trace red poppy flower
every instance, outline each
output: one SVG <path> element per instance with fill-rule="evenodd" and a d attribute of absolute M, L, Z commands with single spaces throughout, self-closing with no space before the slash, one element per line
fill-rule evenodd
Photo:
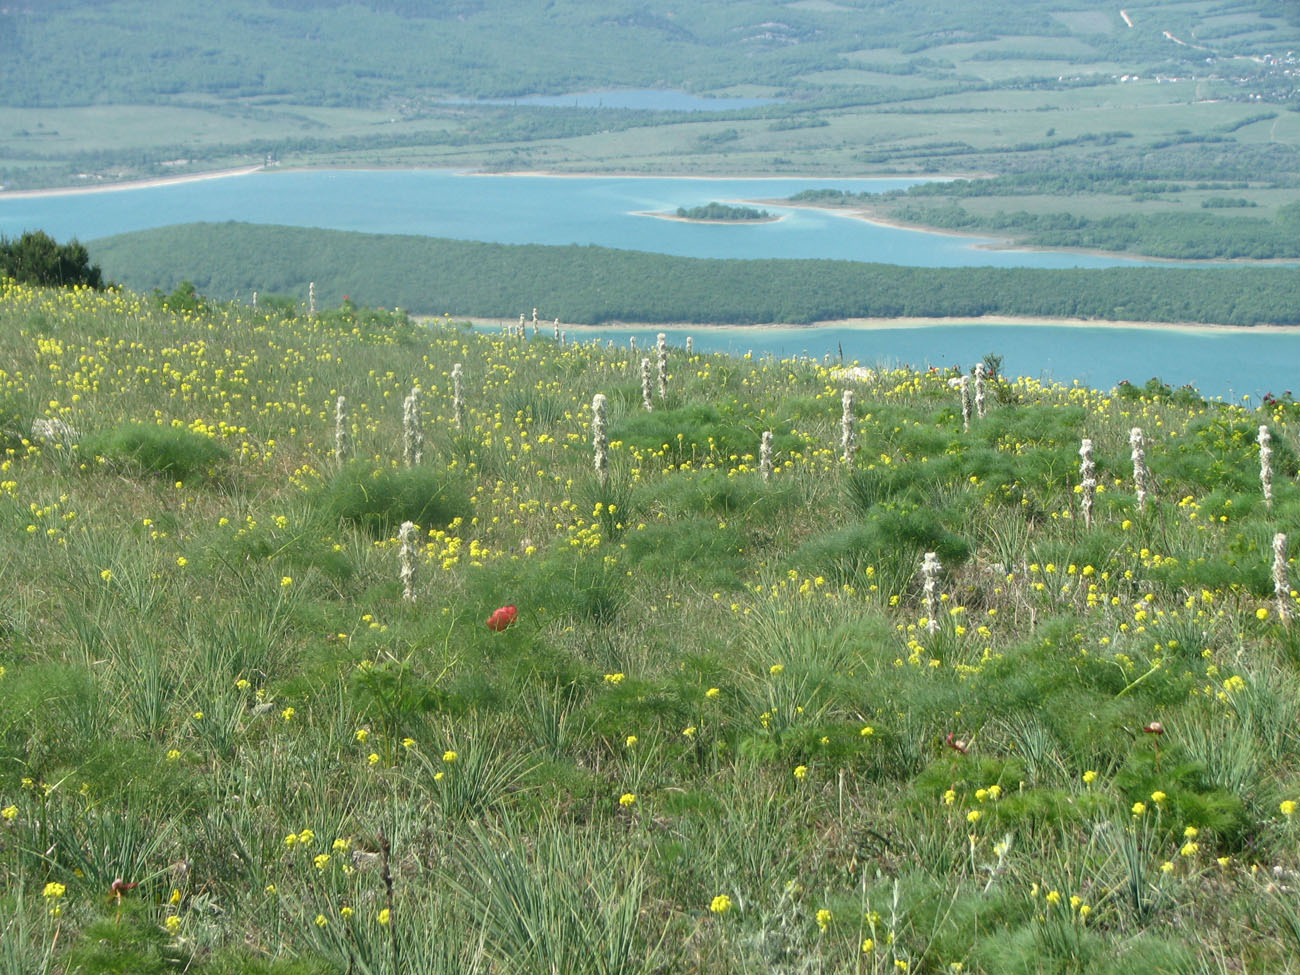
<path fill-rule="evenodd" d="M 486 622 L 487 627 L 494 632 L 500 632 L 517 622 L 518 610 L 513 604 L 499 608 L 492 613 Z"/>
<path fill-rule="evenodd" d="M 1160 735 L 1164 733 L 1163 724 L 1157 721 L 1144 726 L 1142 730 L 1146 733 Z"/>

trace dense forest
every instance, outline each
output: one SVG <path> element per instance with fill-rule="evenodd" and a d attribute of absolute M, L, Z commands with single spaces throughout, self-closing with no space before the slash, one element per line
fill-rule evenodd
<path fill-rule="evenodd" d="M 555 309 L 566 322 L 591 324 L 615 321 L 726 323 L 803 323 L 852 317 L 1013 315 L 1254 325 L 1263 323 L 1300 324 L 1300 273 L 1293 268 L 1114 268 L 1110 269 L 922 268 L 838 261 L 693 259 L 589 246 L 508 245 L 418 237 L 228 223 L 187 225 L 140 232 L 92 242 L 91 253 L 106 272 L 136 290 L 170 290 L 185 279 L 213 298 L 249 300 L 254 291 L 306 297 L 308 282 L 315 282 L 318 301 L 338 304 L 345 295 L 360 303 L 396 305 L 417 313 L 512 317 L 533 306 Z"/>

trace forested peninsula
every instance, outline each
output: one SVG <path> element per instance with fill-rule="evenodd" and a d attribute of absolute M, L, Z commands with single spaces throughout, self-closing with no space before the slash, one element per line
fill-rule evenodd
<path fill-rule="evenodd" d="M 335 304 L 346 295 L 363 304 L 396 305 L 416 313 L 510 317 L 531 306 L 555 309 L 567 323 L 596 324 L 618 321 L 746 324 L 773 323 L 801 324 L 855 317 L 974 317 L 994 315 L 1237 325 L 1300 324 L 1300 273 L 1293 267 L 1232 268 L 1128 267 L 1102 269 L 930 268 L 822 260 L 735 260 L 687 258 L 590 246 L 513 245 L 229 222 L 179 225 L 101 239 L 87 245 L 106 275 L 136 290 L 170 290 L 185 279 L 213 299 L 248 299 L 254 291 L 305 298 L 309 282 L 315 282 L 318 301 Z"/>
<path fill-rule="evenodd" d="M 1006 178 L 928 183 L 886 193 L 854 193 L 831 189 L 808 190 L 791 197 L 791 202 L 828 207 L 858 207 L 864 215 L 914 227 L 1003 236 L 1023 246 L 1053 249 L 1076 248 L 1180 260 L 1294 260 L 1300 257 L 1300 201 L 1280 206 L 1272 219 L 1222 215 L 1206 211 L 1254 209 L 1259 205 L 1246 197 L 1203 196 L 1196 210 L 1177 210 L 1165 213 L 1122 213 L 1091 217 L 1072 212 L 1063 204 L 1051 212 L 1002 209 L 979 213 L 955 201 L 976 199 L 1015 200 L 1018 192 L 1058 193 L 1067 199 L 1080 183 L 1099 192 L 1114 188 L 1103 178 L 1089 180 L 1077 178 L 1010 179 Z M 1176 196 L 1182 183 L 1146 181 L 1136 195 L 1144 199 Z M 1233 189 L 1246 184 L 1200 183 L 1205 190 Z M 1122 182 L 1123 189 L 1131 189 L 1134 183 Z"/>

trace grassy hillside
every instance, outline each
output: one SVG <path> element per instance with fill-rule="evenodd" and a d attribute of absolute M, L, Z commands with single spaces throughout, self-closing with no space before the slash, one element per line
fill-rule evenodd
<path fill-rule="evenodd" d="M 0 183 L 14 186 L 86 184 L 275 160 L 285 164 L 467 167 L 706 174 L 1093 173 L 1119 163 L 1145 181 L 1175 176 L 1200 181 L 1209 159 L 1248 170 L 1249 198 L 1269 207 L 1271 191 L 1294 190 L 1300 127 L 1296 78 L 1300 25 L 1295 4 L 1272 0 L 1164 0 L 1123 12 L 1082 0 L 1029 0 L 1015 5 L 947 0 L 882 3 L 871 0 L 709 0 L 670 10 L 598 0 L 537 4 L 490 0 L 460 3 L 366 2 L 199 3 L 195 0 L 65 2 L 0 7 Z M 647 111 L 589 104 L 452 104 L 446 99 L 570 94 L 626 89 L 683 89 L 703 95 L 775 97 L 775 104 L 726 112 Z M 1092 192 L 1069 202 L 1068 210 L 1089 215 L 1130 199 Z"/>
<path fill-rule="evenodd" d="M 1288 399 L 1251 412 L 1158 387 L 1097 391 L 992 379 L 967 431 L 951 377 L 902 371 L 848 376 L 806 362 L 738 360 L 666 349 L 663 393 L 626 352 L 408 323 L 348 306 L 309 319 L 266 316 L 229 304 L 166 312 L 132 293 L 48 292 L 7 285 L 0 292 L 4 456 L 0 471 L 0 968 L 16 972 L 532 973 L 771 972 L 1284 972 L 1300 957 L 1297 839 L 1300 667 L 1292 559 L 1275 595 L 1274 538 L 1300 518 L 1299 409 Z M 1097 484 L 1091 524 L 1084 522 L 1080 438 L 1093 441 Z M 606 397 L 607 475 L 593 463 L 593 397 Z M 1262 499 L 1257 429 L 1271 429 L 1272 505 Z M 1146 430 L 1145 504 L 1129 460 L 1132 426 Z M 760 473 L 762 432 L 773 431 L 771 479 Z M 918 572 L 928 551 L 940 564 L 928 585 Z"/>
<path fill-rule="evenodd" d="M 804 323 L 850 317 L 1016 315 L 1231 324 L 1300 323 L 1296 271 L 1292 268 L 1151 268 L 1077 269 L 921 268 L 822 260 L 733 260 L 684 258 L 590 246 L 505 245 L 420 237 L 230 223 L 173 226 L 94 241 L 89 248 L 106 275 L 141 291 L 156 288 L 169 292 L 185 279 L 209 296 L 251 302 L 252 292 L 287 294 L 305 302 L 312 281 L 323 304 L 338 304 L 346 295 L 361 303 L 395 305 L 419 313 L 511 318 L 534 307 L 554 309 L 565 322 L 593 324 L 611 321 L 733 323 Z"/>

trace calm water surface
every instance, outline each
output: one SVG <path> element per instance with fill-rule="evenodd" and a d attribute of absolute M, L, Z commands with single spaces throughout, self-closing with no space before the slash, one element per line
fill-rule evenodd
<path fill-rule="evenodd" d="M 1300 331 L 1284 333 L 1234 329 L 1132 329 L 1108 327 L 975 324 L 869 329 L 829 328 L 718 328 L 664 329 L 669 345 L 681 347 L 690 334 L 696 350 L 775 356 L 839 357 L 865 365 L 960 366 L 968 370 L 988 352 L 1003 356 L 1005 375 L 1026 376 L 1109 389 L 1125 379 L 1139 386 L 1155 375 L 1173 386 L 1192 384 L 1205 396 L 1240 402 L 1245 395 L 1255 405 L 1266 392 L 1300 391 Z M 653 348 L 656 333 L 639 329 L 580 330 L 569 333 L 582 341 L 596 338 L 625 346 L 634 334 L 639 349 Z"/>
<path fill-rule="evenodd" d="M 923 266 L 1101 267 L 1141 263 L 1091 255 L 984 249 L 978 240 L 877 226 L 831 211 L 763 204 L 781 220 L 751 225 L 697 224 L 646 216 L 711 202 L 782 199 L 809 187 L 880 191 L 910 185 L 911 180 L 699 179 L 478 175 L 436 170 L 269 172 L 158 187 L 74 195 L 0 198 L 0 232 L 10 236 L 38 227 L 60 239 L 97 237 L 183 222 L 231 220 L 513 243 L 590 244 L 695 257 L 728 258 L 824 258 Z M 1007 373 L 1073 380 L 1108 388 L 1124 378 L 1139 384 L 1155 374 L 1175 385 L 1191 383 L 1209 395 L 1239 398 L 1300 387 L 1300 334 L 1032 326 L 979 325 L 865 330 L 832 329 L 692 330 L 699 348 L 774 354 L 839 355 L 867 363 L 970 364 L 990 351 L 1004 356 Z"/>
<path fill-rule="evenodd" d="M 981 249 L 980 240 L 883 227 L 827 210 L 763 205 L 782 220 L 753 224 L 701 224 L 645 216 L 717 201 L 782 199 L 805 189 L 884 190 L 908 186 L 916 180 L 702 179 L 480 175 L 431 170 L 385 171 L 291 171 L 262 173 L 149 188 L 43 197 L 0 197 L 0 231 L 10 236 L 38 227 L 61 239 L 75 236 L 84 241 L 125 232 L 185 222 L 230 220 L 524 244 L 589 244 L 694 257 L 739 258 L 825 258 L 926 266 L 1103 267 L 1137 262 L 1086 255 Z"/>

